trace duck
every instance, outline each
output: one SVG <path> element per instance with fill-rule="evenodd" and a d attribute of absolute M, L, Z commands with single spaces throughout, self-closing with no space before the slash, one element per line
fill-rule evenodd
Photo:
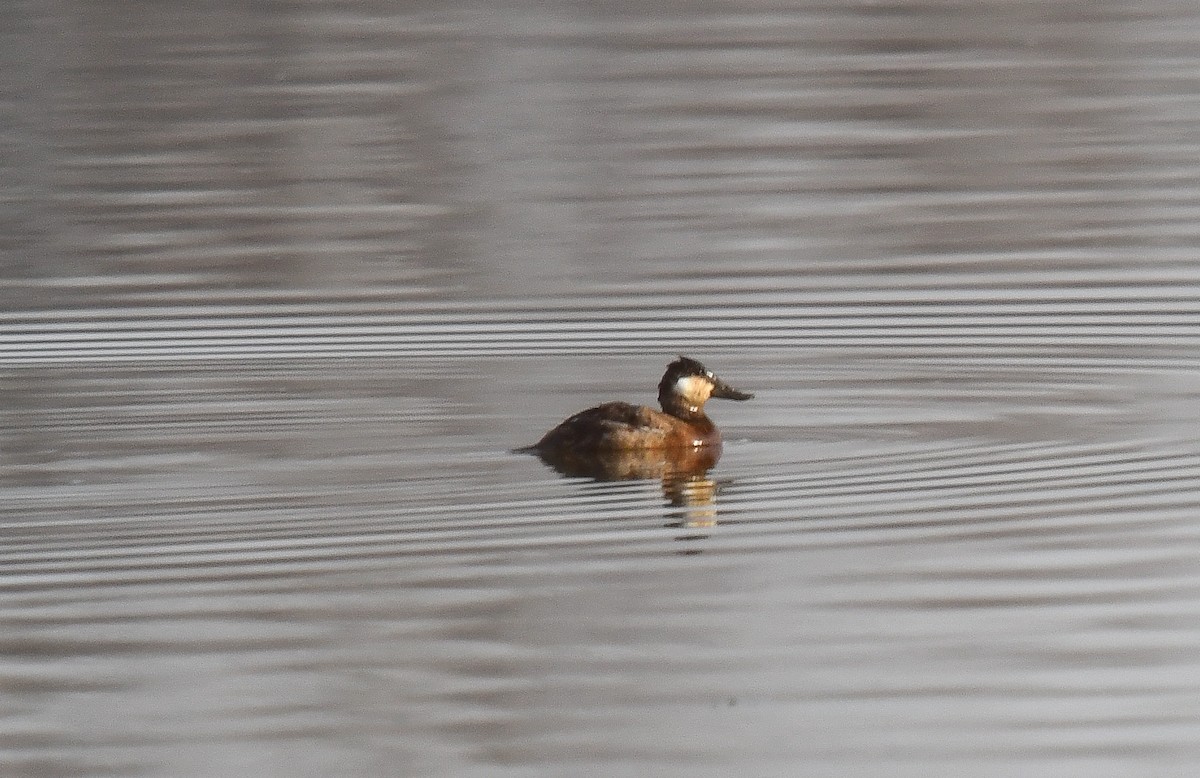
<path fill-rule="evenodd" d="M 658 399 L 661 410 L 619 401 L 609 402 L 578 412 L 551 429 L 535 444 L 527 449 L 544 457 L 583 456 L 657 451 L 668 452 L 693 452 L 699 449 L 720 449 L 721 432 L 705 412 L 706 401 L 714 398 L 744 401 L 755 397 L 752 393 L 735 389 L 695 359 L 681 355 L 668 365 L 658 385 Z"/>

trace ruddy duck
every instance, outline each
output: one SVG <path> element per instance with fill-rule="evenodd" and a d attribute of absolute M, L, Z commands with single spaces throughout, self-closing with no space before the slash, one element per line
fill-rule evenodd
<path fill-rule="evenodd" d="M 669 365 L 659 384 L 658 397 L 662 411 L 623 402 L 609 402 L 575 414 L 547 433 L 532 449 L 543 455 L 597 455 L 644 450 L 656 450 L 681 452 L 719 446 L 722 439 L 717 428 L 704 412 L 704 405 L 711 397 L 742 401 L 752 398 L 753 394 L 734 389 L 696 360 L 681 356 Z"/>

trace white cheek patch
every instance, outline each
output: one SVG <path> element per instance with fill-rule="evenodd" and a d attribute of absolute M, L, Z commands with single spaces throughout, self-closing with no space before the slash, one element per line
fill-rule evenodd
<path fill-rule="evenodd" d="M 705 396 L 706 381 L 702 378 L 697 376 L 685 376 L 678 379 L 675 384 L 674 390 L 677 395 L 692 401 L 708 399 Z"/>

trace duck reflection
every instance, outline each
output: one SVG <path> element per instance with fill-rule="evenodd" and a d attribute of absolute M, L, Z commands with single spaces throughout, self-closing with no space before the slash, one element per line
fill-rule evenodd
<path fill-rule="evenodd" d="M 670 506 L 681 509 L 670 514 L 675 520 L 669 526 L 692 528 L 713 527 L 716 523 L 716 482 L 707 475 L 720 458 L 721 446 L 717 445 L 688 449 L 646 449 L 582 454 L 578 452 L 557 450 L 533 451 L 540 459 L 562 475 L 573 477 L 588 477 L 599 481 L 660 480 L 664 497 Z"/>

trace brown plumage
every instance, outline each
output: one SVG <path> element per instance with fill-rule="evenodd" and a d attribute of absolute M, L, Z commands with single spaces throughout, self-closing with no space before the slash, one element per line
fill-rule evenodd
<path fill-rule="evenodd" d="M 610 402 L 576 413 L 550 431 L 532 448 L 543 455 L 574 455 L 641 450 L 685 450 L 721 444 L 720 432 L 704 412 L 706 401 L 712 397 L 739 400 L 751 399 L 754 395 L 733 389 L 696 360 L 681 356 L 669 365 L 659 385 L 658 397 L 662 411 L 623 402 Z"/>

